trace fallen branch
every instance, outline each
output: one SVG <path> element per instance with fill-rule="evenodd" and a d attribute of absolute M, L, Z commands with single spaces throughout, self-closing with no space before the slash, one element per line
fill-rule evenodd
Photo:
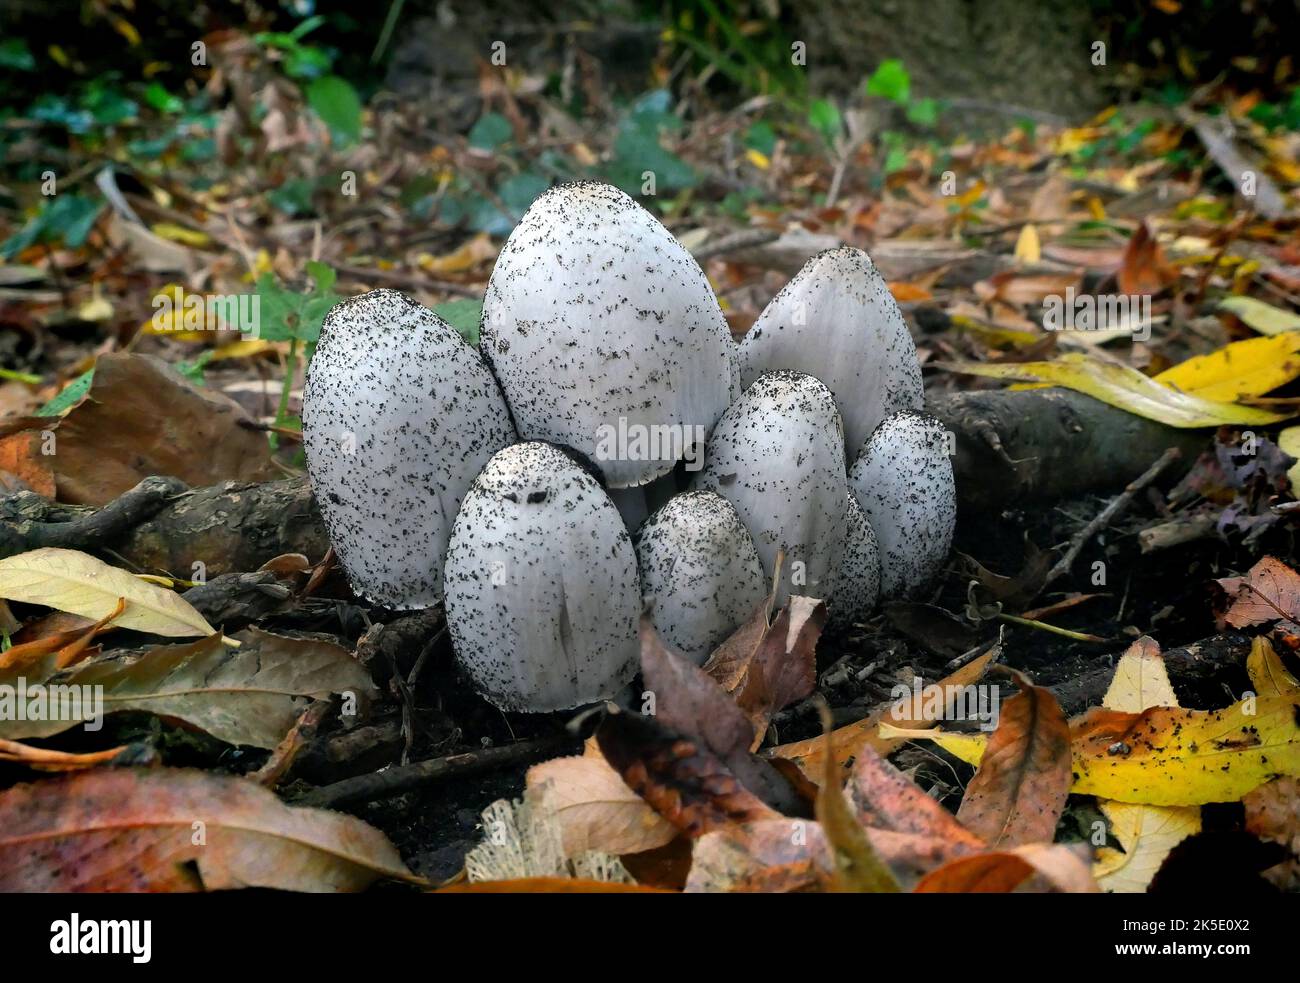
<path fill-rule="evenodd" d="M 447 778 L 460 777 L 527 763 L 575 749 L 577 742 L 569 735 L 559 735 L 393 767 L 382 771 L 343 780 L 317 789 L 296 800 L 293 804 L 327 808 L 334 808 L 348 803 L 367 802 L 400 794 L 420 786 Z"/>

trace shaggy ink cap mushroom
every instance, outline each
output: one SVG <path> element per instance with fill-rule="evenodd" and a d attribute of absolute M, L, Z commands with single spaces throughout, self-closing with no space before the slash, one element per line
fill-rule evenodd
<path fill-rule="evenodd" d="M 845 246 L 814 255 L 763 310 L 739 346 L 742 385 L 749 386 L 763 371 L 795 370 L 817 377 L 831 390 L 842 415 L 848 452 L 855 453 L 888 413 L 903 409 L 921 409 L 924 390 L 916 349 L 901 312 L 884 279 L 864 251 Z"/>
<path fill-rule="evenodd" d="M 328 312 L 306 376 L 302 414 L 304 447 L 309 475 L 333 547 L 355 593 L 375 604 L 400 610 L 430 607 L 441 599 L 442 565 L 452 524 L 465 492 L 493 454 L 517 440 L 498 384 L 479 355 L 439 316 L 397 291 L 380 289 L 343 301 Z"/>
<path fill-rule="evenodd" d="M 498 377 L 522 438 L 570 446 L 598 464 L 608 488 L 641 485 L 671 470 L 686 448 L 702 441 L 734 396 L 738 378 L 735 345 L 707 278 L 691 254 L 645 209 L 617 188 L 593 181 L 555 186 L 533 202 L 502 248 L 485 292 L 480 347 Z"/>
<path fill-rule="evenodd" d="M 950 551 L 956 519 L 956 493 L 947 432 L 938 418 L 913 411 L 901 411 L 888 416 L 871 436 L 849 474 L 849 484 L 875 532 L 880 552 L 880 587 L 885 596 L 906 596 L 938 574 Z"/>
<path fill-rule="evenodd" d="M 880 553 L 874 529 L 854 495 L 846 495 L 847 506 L 846 513 L 845 541 L 838 568 L 832 582 L 832 599 L 829 605 L 829 624 L 836 627 L 845 627 L 868 616 L 875 607 L 880 595 Z"/>
<path fill-rule="evenodd" d="M 645 597 L 650 603 L 650 616 L 658 634 L 672 649 L 699 665 L 756 610 L 768 592 L 767 580 L 755 545 L 734 507 L 723 497 L 711 491 L 690 491 L 677 495 L 644 522 L 634 539 Z"/>
<path fill-rule="evenodd" d="M 638 667 L 637 625 L 641 608 L 641 593 L 634 549 L 620 515 L 596 480 L 558 448 L 537 441 L 511 445 L 494 456 L 474 482 L 455 520 L 443 575 L 447 621 L 457 659 L 479 693 L 501 710 L 543 712 L 568 709 L 616 696 Z"/>
<path fill-rule="evenodd" d="M 723 414 L 708 443 L 704 469 L 695 477 L 694 488 L 717 492 L 733 505 L 753 539 L 768 578 L 773 575 L 778 551 L 785 550 L 777 601 L 784 605 L 790 593 L 826 597 L 844 542 L 847 493 L 843 430 L 833 397 L 825 385 L 811 376 L 787 370 L 761 375 Z"/>

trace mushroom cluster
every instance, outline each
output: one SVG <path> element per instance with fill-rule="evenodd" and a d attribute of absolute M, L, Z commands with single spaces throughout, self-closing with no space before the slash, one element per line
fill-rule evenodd
<path fill-rule="evenodd" d="M 308 468 L 335 551 L 357 595 L 395 610 L 443 604 L 457 660 L 479 691 L 502 710 L 563 710 L 617 695 L 638 667 L 636 622 L 645 604 L 662 639 L 698 664 L 776 589 L 781 602 L 792 592 L 826 598 L 833 622 L 848 624 L 869 614 L 881 597 L 910 594 L 937 574 L 950 548 L 956 505 L 947 436 L 937 421 L 921 413 L 922 385 L 914 344 L 886 284 L 865 253 L 845 246 L 813 257 L 768 306 L 739 346 L 733 341 L 708 280 L 696 261 L 649 212 L 614 187 L 586 181 L 552 188 L 534 202 L 502 248 L 487 288 L 477 352 L 437 315 L 393 290 L 377 290 L 340 303 L 326 318 L 304 392 L 303 425 Z"/>

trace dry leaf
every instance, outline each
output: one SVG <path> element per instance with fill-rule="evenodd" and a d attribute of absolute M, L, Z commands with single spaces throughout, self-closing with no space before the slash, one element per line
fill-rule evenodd
<path fill-rule="evenodd" d="M 915 893 L 1097 893 L 1101 890 L 1091 875 L 1087 859 L 1074 846 L 1043 844 L 1028 844 L 1011 850 L 986 853 L 958 859 L 926 875 L 915 889 Z"/>
<path fill-rule="evenodd" d="M 600 755 L 584 755 L 558 758 L 534 766 L 527 771 L 527 789 L 537 794 L 540 807 L 554 814 L 560 824 L 565 852 L 571 856 L 591 851 L 613 854 L 638 853 L 665 845 L 677 836 L 677 830 L 628 787 L 621 777 Z"/>
<path fill-rule="evenodd" d="M 1238 628 L 1271 623 L 1284 618 L 1289 624 L 1289 631 L 1300 631 L 1300 575 L 1276 558 L 1267 555 L 1255 564 L 1244 577 L 1224 578 L 1217 581 L 1232 601 L 1224 617 L 1227 624 Z"/>
<path fill-rule="evenodd" d="M 324 810 L 290 807 L 256 783 L 224 775 L 177 769 L 99 769 L 12 787 L 0 794 L 0 891 L 76 892 L 127 891 L 184 892 L 256 887 L 313 892 L 355 891 L 385 877 L 418 883 L 385 836 L 356 818 Z"/>

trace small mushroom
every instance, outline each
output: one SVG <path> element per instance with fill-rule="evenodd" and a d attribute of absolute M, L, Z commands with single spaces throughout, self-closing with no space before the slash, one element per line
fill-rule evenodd
<path fill-rule="evenodd" d="M 837 572 L 833 579 L 829 609 L 829 624 L 836 627 L 845 627 L 868 616 L 875 607 L 880 595 L 880 554 L 875 531 L 855 496 L 850 493 L 847 498 L 845 542 Z"/>
<path fill-rule="evenodd" d="M 475 480 L 455 520 L 444 571 L 447 622 L 457 659 L 480 693 L 499 709 L 539 712 L 567 709 L 615 696 L 634 674 L 638 663 L 637 624 L 642 602 L 634 549 L 620 515 L 593 477 L 558 448 L 537 441 L 513 445 L 495 455 Z"/>
<path fill-rule="evenodd" d="M 634 540 L 641 573 L 644 594 L 651 602 L 651 618 L 662 640 L 686 658 L 702 666 L 712 651 L 753 613 L 766 595 L 767 583 L 755 544 L 734 508 L 725 498 L 711 491 L 688 491 L 674 497 L 642 524 Z"/>
<path fill-rule="evenodd" d="M 302 416 L 307 469 L 335 552 L 357 596 L 392 609 L 420 609 L 441 600 L 443 558 L 456 512 L 475 477 L 495 452 L 517 440 L 498 384 L 476 351 L 440 317 L 397 291 L 380 289 L 341 302 L 327 314 L 305 381 Z"/>
<path fill-rule="evenodd" d="M 902 411 L 889 415 L 873 433 L 849 473 L 849 485 L 875 531 L 880 550 L 880 587 L 885 596 L 905 596 L 931 579 L 939 572 L 950 551 L 956 517 L 955 485 L 947 435 L 941 422 L 932 416 L 912 411 Z"/>
<path fill-rule="evenodd" d="M 742 385 L 749 386 L 761 373 L 773 370 L 796 370 L 819 378 L 834 395 L 842 416 L 848 452 L 856 452 L 887 414 L 897 410 L 922 408 L 923 384 L 915 346 L 900 310 L 884 279 L 864 251 L 846 246 L 825 251 L 811 258 L 765 308 L 742 341 L 739 350 Z"/>
<path fill-rule="evenodd" d="M 699 264 L 650 213 L 617 188 L 594 181 L 553 187 L 531 205 L 504 245 L 491 275 L 484 299 L 481 348 L 499 379 L 522 438 L 545 440 L 572 448 L 599 467 L 608 488 L 641 485 L 667 472 L 705 438 L 735 393 L 737 378 L 734 344 L 715 297 Z"/>
<path fill-rule="evenodd" d="M 773 575 L 779 550 L 785 552 L 777 601 L 783 605 L 791 592 L 825 598 L 844 543 L 847 489 L 842 425 L 832 395 L 819 380 L 799 372 L 781 371 L 763 374 L 724 412 L 707 445 L 704 468 L 696 477 L 693 488 L 715 491 L 731 502 L 753 539 L 768 578 Z"/>

